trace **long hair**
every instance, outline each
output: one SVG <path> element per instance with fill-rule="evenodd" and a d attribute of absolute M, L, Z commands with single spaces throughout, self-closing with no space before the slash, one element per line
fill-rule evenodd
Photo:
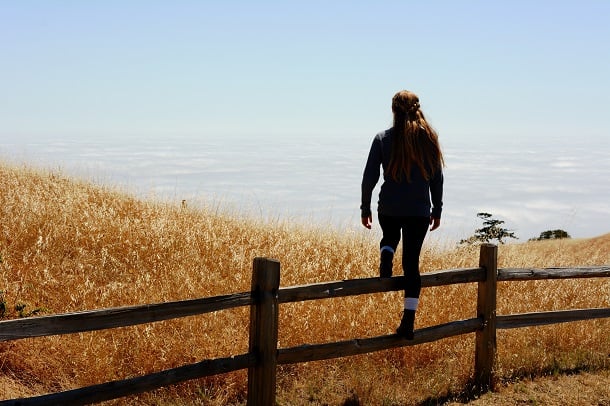
<path fill-rule="evenodd" d="M 386 172 L 398 183 L 404 174 L 410 183 L 412 166 L 416 165 L 425 179 L 430 180 L 438 169 L 444 167 L 444 160 L 436 132 L 429 124 L 420 108 L 419 98 L 412 92 L 404 90 L 395 94 L 392 100 L 392 109 L 394 117 L 392 131 L 394 132 L 389 165 Z"/>

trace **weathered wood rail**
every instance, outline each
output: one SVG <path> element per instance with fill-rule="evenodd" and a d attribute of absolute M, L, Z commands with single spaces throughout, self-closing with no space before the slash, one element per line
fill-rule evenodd
<path fill-rule="evenodd" d="M 275 403 L 277 364 L 291 364 L 350 356 L 405 346 L 410 346 L 475 332 L 475 381 L 481 391 L 490 390 L 496 353 L 496 329 L 507 329 L 610 317 L 610 308 L 583 309 L 496 316 L 497 282 L 502 281 L 523 281 L 532 280 L 610 277 L 610 266 L 532 269 L 497 268 L 497 246 L 485 243 L 480 250 L 480 264 L 478 268 L 436 271 L 422 274 L 422 288 L 460 283 L 478 283 L 477 317 L 416 330 L 414 340 L 408 341 L 394 334 L 382 336 L 287 348 L 277 348 L 279 304 L 284 303 L 324 299 L 401 290 L 405 277 L 394 277 L 389 279 L 371 278 L 330 282 L 279 288 L 280 264 L 275 260 L 264 258 L 254 258 L 251 292 L 165 303 L 77 312 L 65 314 L 0 321 L 0 342 L 25 338 L 84 332 L 148 323 L 218 311 L 243 306 L 250 306 L 249 353 L 203 361 L 138 377 L 33 397 L 0 401 L 0 405 L 90 404 L 149 391 L 188 380 L 244 369 L 248 368 L 248 405 L 271 405 Z"/>

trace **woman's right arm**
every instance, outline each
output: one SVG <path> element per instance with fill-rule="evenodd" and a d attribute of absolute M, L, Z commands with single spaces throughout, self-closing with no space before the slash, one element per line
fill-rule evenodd
<path fill-rule="evenodd" d="M 371 206 L 372 193 L 374 188 L 379 180 L 382 157 L 381 142 L 379 137 L 375 137 L 371 146 L 365 167 L 362 180 L 361 189 L 361 217 L 365 226 L 364 219 L 372 219 Z"/>

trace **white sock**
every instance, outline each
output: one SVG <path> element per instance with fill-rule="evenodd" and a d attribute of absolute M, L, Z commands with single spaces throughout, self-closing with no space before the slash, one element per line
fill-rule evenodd
<path fill-rule="evenodd" d="M 419 298 L 404 297 L 404 309 L 407 310 L 417 310 L 419 299 Z"/>

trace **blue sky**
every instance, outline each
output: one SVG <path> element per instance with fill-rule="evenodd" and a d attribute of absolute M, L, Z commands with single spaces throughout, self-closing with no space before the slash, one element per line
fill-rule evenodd
<path fill-rule="evenodd" d="M 610 45 L 610 1 L 578 1 L 334 1 L 279 2 L 263 1 L 7 1 L 0 2 L 0 47 L 3 56 L 0 65 L 0 140 L 34 136 L 51 138 L 148 137 L 211 137 L 219 135 L 287 136 L 309 134 L 370 137 L 391 122 L 390 99 L 395 91 L 406 88 L 419 93 L 424 110 L 447 144 L 464 138 L 488 140 L 520 136 L 539 138 L 574 137 L 602 140 L 610 130 Z"/>
<path fill-rule="evenodd" d="M 444 222 L 440 234 L 466 236 L 478 225 L 475 213 L 484 210 L 497 216 L 526 239 L 548 229 L 562 228 L 579 237 L 607 233 L 610 155 L 607 138 L 610 134 L 610 1 L 517 0 L 503 1 L 266 1 L 4 0 L 0 4 L 0 153 L 39 164 L 68 168 L 112 182 L 135 184 L 142 193 L 167 191 L 180 200 L 186 195 L 228 197 L 276 215 L 287 205 L 303 214 L 321 213 L 341 223 L 358 224 L 359 182 L 373 134 L 391 125 L 390 99 L 397 90 L 410 89 L 419 94 L 425 114 L 438 131 L 447 157 Z"/>

